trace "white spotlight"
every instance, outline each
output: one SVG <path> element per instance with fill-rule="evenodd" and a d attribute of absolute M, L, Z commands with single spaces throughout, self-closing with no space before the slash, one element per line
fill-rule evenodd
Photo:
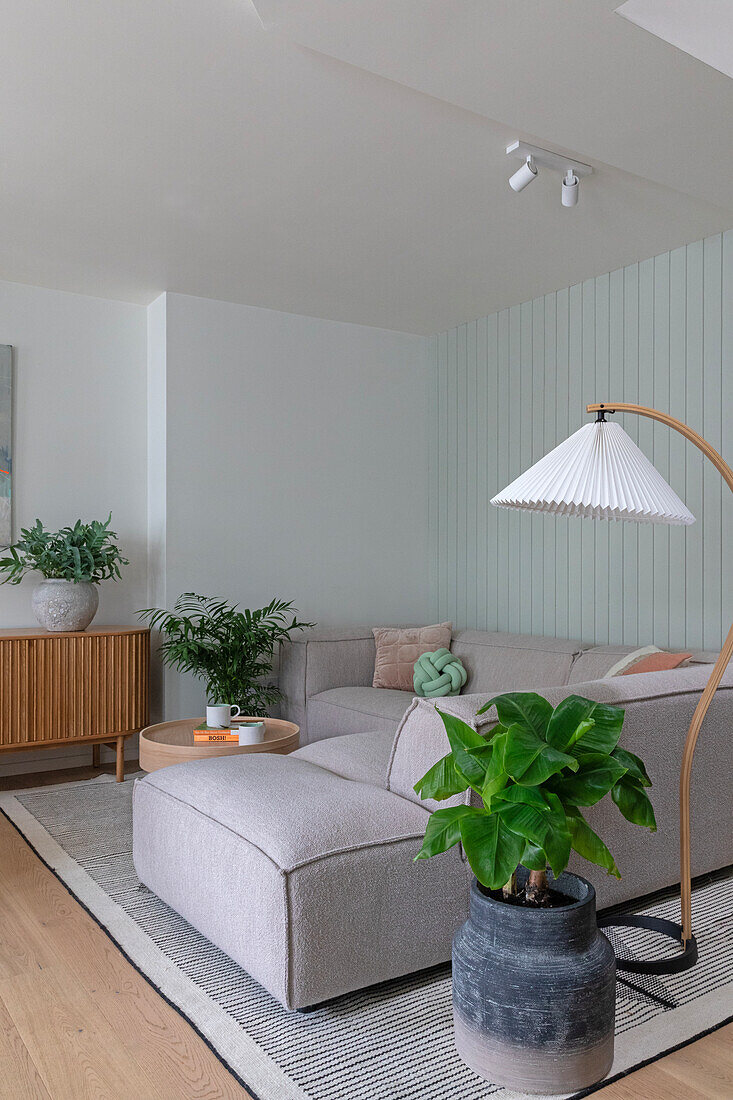
<path fill-rule="evenodd" d="M 566 207 L 572 207 L 577 205 L 579 194 L 579 178 L 575 173 L 573 168 L 569 168 L 562 182 L 562 205 Z"/>
<path fill-rule="evenodd" d="M 531 155 L 526 158 L 525 163 L 509 178 L 509 185 L 515 192 L 519 192 L 535 179 L 538 171 Z"/>

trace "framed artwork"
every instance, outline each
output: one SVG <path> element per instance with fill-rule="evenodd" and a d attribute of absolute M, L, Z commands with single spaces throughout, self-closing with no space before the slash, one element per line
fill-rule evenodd
<path fill-rule="evenodd" d="M 8 345 L 0 345 L 0 549 L 12 544 L 12 347 Z"/>

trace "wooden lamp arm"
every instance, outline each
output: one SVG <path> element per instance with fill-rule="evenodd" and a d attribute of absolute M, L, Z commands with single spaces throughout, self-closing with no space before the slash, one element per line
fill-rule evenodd
<path fill-rule="evenodd" d="M 692 937 L 690 831 L 690 790 L 692 766 L 695 748 L 703 721 L 733 653 L 733 629 L 732 625 L 693 715 L 684 744 L 681 766 L 679 795 L 680 807 L 680 873 L 682 936 L 683 948 Z M 631 412 L 659 422 L 677 431 L 696 446 L 711 461 L 729 488 L 733 493 L 733 471 L 718 452 L 698 433 L 679 420 L 667 414 L 651 408 L 631 403 L 619 402 L 607 402 L 600 404 L 590 404 L 586 406 L 586 412 Z"/>

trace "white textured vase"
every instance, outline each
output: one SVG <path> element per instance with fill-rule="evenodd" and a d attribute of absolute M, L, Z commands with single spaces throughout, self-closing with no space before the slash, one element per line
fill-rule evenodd
<path fill-rule="evenodd" d="M 44 629 L 55 632 L 70 631 L 83 631 L 92 621 L 97 611 L 99 600 L 97 586 L 89 582 L 76 582 L 60 579 L 43 579 L 34 589 L 32 597 L 32 608 L 38 622 Z"/>

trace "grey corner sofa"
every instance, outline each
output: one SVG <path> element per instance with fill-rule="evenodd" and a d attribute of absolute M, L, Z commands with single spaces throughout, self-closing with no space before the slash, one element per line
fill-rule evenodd
<path fill-rule="evenodd" d="M 282 654 L 281 673 L 285 714 L 302 725 L 304 745 L 289 756 L 256 755 L 227 757 L 164 768 L 136 781 L 134 792 L 134 860 L 139 879 L 242 966 L 287 1008 L 300 1008 L 449 959 L 453 932 L 467 916 L 470 871 L 458 847 L 429 861 L 414 862 L 433 804 L 419 801 L 412 785 L 449 748 L 434 702 L 371 688 L 374 653 L 371 632 L 347 631 L 297 641 Z M 643 756 L 654 781 L 653 797 L 659 828 L 655 835 L 626 823 L 612 804 L 595 806 L 587 815 L 612 849 L 623 875 L 620 882 L 579 860 L 573 866 L 593 879 L 602 907 L 675 883 L 679 879 L 677 784 L 680 751 L 693 710 L 709 672 L 709 655 L 696 655 L 700 663 L 676 671 L 603 679 L 603 675 L 629 647 L 591 647 L 556 639 L 466 631 L 455 634 L 452 647 L 471 673 L 464 694 L 440 703 L 484 733 L 496 719 L 475 713 L 496 691 L 537 688 L 554 704 L 573 692 L 626 707 L 622 744 Z M 692 807 L 694 875 L 731 863 L 730 771 L 733 718 L 733 673 L 730 669 L 709 711 L 696 755 Z"/>

